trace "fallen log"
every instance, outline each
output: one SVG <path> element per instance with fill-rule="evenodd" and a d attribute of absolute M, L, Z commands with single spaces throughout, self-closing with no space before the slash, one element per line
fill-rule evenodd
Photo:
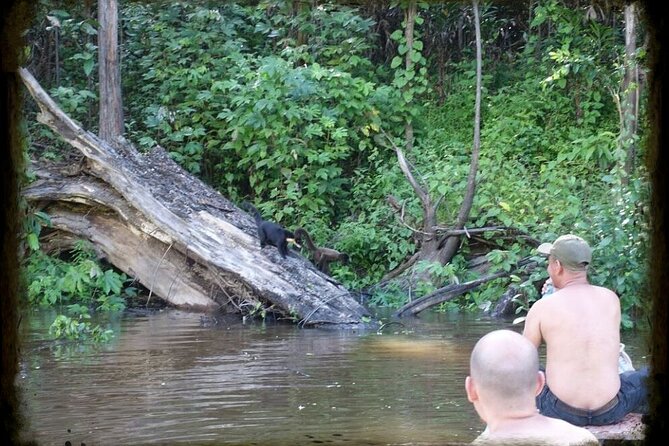
<path fill-rule="evenodd" d="M 536 262 L 532 261 L 530 257 L 527 257 L 518 262 L 515 268 L 510 271 L 502 271 L 471 281 L 459 284 L 451 284 L 436 290 L 422 297 L 409 302 L 396 311 L 395 317 L 414 316 L 427 309 L 439 304 L 455 298 L 483 284 L 498 278 L 509 276 L 521 268 L 536 267 Z"/>
<path fill-rule="evenodd" d="M 358 325 L 368 320 L 368 312 L 342 284 L 319 272 L 305 257 L 293 252 L 284 260 L 273 246 L 260 249 L 254 219 L 217 192 L 183 170 L 159 146 L 147 154 L 141 154 L 128 142 L 122 139 L 110 143 L 83 129 L 60 109 L 27 70 L 19 69 L 21 78 L 40 109 L 38 121 L 47 125 L 83 155 L 82 162 L 69 167 L 38 165 L 34 168 L 37 180 L 22 192 L 29 201 L 50 215 L 55 237 L 62 233 L 64 239 L 78 237 L 91 241 L 97 251 L 118 269 L 135 278 L 155 296 L 176 307 L 198 311 L 214 310 L 247 314 L 260 310 L 272 312 L 305 325 L 341 324 Z"/>
<path fill-rule="evenodd" d="M 645 425 L 642 415 L 637 413 L 629 413 L 622 420 L 617 423 L 611 425 L 595 426 L 585 426 L 585 428 L 592 432 L 602 445 L 613 445 L 624 444 L 628 445 L 637 444 L 642 444 L 645 437 Z"/>

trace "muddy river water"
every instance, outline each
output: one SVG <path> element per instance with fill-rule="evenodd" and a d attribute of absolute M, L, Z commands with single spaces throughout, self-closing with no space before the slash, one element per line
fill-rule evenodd
<path fill-rule="evenodd" d="M 435 314 L 388 326 L 381 331 L 300 328 L 285 324 L 227 322 L 214 327 L 202 324 L 200 315 L 166 310 L 146 315 L 127 313 L 114 320 L 116 336 L 110 343 L 99 346 L 77 345 L 47 341 L 48 314 L 24 314 L 20 328 L 23 340 L 18 380 L 28 421 L 26 436 L 44 445 L 130 445 L 147 444 L 318 445 L 379 445 L 468 443 L 484 428 L 464 393 L 470 350 L 481 335 L 496 328 L 522 329 L 507 322 L 468 315 Z M 623 339 L 635 364 L 645 363 L 645 335 L 625 332 Z"/>

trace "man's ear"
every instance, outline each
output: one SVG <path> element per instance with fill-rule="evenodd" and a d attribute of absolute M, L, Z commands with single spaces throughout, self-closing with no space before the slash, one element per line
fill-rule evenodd
<path fill-rule="evenodd" d="M 560 261 L 559 261 L 556 257 L 554 261 L 556 265 L 556 271 L 557 273 L 561 273 L 564 269 L 564 268 Z"/>
<path fill-rule="evenodd" d="M 542 371 L 538 371 L 537 376 L 537 384 L 535 392 L 535 396 L 539 395 L 539 394 L 542 390 L 544 386 L 546 381 L 544 372 Z"/>
<path fill-rule="evenodd" d="M 469 402 L 473 403 L 477 401 L 478 401 L 478 393 L 477 393 L 475 384 L 472 379 L 471 376 L 467 376 L 465 382 L 465 388 L 468 399 Z"/>

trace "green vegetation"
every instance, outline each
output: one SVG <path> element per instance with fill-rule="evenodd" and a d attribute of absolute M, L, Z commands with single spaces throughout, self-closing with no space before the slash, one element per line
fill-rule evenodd
<path fill-rule="evenodd" d="M 405 66 L 406 40 L 402 5 L 354 8 L 330 2 L 296 8 L 289 1 L 220 3 L 205 1 L 128 3 L 122 5 L 122 65 L 127 137 L 142 149 L 161 144 L 178 163 L 237 203 L 245 199 L 264 203 L 261 212 L 288 226 L 307 226 L 316 240 L 350 254 L 351 264 L 334 266 L 334 276 L 351 289 L 371 290 L 371 304 L 398 307 L 407 302 L 408 294 L 398 287 L 376 287 L 382 277 L 417 251 L 410 228 L 400 223 L 385 200 L 389 193 L 404 204 L 407 222 L 420 229 L 422 216 L 421 204 L 400 170 L 393 150 L 379 137 L 381 128 L 402 142 L 405 122 L 413 125 L 415 141 L 407 156 L 433 197 L 441 197 L 438 219 L 446 228 L 456 217 L 466 185 L 473 131 L 475 71 L 471 7 L 453 3 L 420 5 L 414 25 L 412 67 Z M 484 252 L 495 269 L 509 270 L 518 260 L 532 254 L 532 246 L 517 233 L 548 241 L 565 232 L 579 233 L 596 249 L 591 281 L 612 288 L 621 296 L 626 327 L 645 312 L 648 229 L 648 181 L 643 164 L 645 127 L 634 138 L 622 140 L 618 106 L 624 71 L 624 25 L 611 19 L 618 12 L 579 7 L 577 2 L 552 0 L 536 2 L 531 15 L 512 6 L 482 6 L 483 74 L 482 144 L 476 196 L 467 227 L 508 226 L 515 232 L 488 232 L 463 240 L 457 255 L 448 265 L 421 264 L 439 283 L 417 284 L 412 293 L 419 296 L 439 286 L 475 279 L 467 260 Z M 96 265 L 92 252 L 78 245 L 67 261 L 53 259 L 38 251 L 36 235 L 27 235 L 32 254 L 26 259 L 30 303 L 68 304 L 71 319 L 60 315 L 53 327 L 55 335 L 105 337 L 104 330 L 88 326 L 88 309 L 120 309 L 127 277 Z M 53 75 L 41 79 L 64 109 L 88 128 L 95 131 L 96 90 L 95 29 L 84 10 L 54 10 L 50 2 L 43 2 L 44 11 L 59 19 L 59 84 Z M 528 275 L 496 280 L 442 306 L 442 310 L 490 308 L 513 280 L 525 292 L 524 307 L 538 297 L 537 288 L 547 273 L 540 267 Z M 33 156 L 61 157 L 64 150 L 42 126 L 28 124 Z M 57 30 L 35 25 L 31 41 L 49 41 Z M 626 172 L 630 143 L 636 146 L 634 169 Z M 636 62 L 644 66 L 644 49 L 638 49 Z M 642 95 L 638 122 L 642 124 L 645 99 Z"/>
<path fill-rule="evenodd" d="M 110 313 L 121 311 L 125 308 L 125 302 L 121 295 L 131 296 L 135 293 L 134 289 L 123 285 L 129 280 L 124 274 L 120 274 L 111 269 L 103 270 L 95 258 L 94 252 L 87 242 L 78 241 L 73 248 L 71 259 L 65 260 L 49 256 L 38 250 L 28 257 L 25 269 L 28 291 L 27 296 L 30 303 L 35 306 L 46 307 L 54 306 L 65 310 L 66 314 L 58 314 L 50 329 L 50 333 L 56 338 L 64 338 L 73 340 L 90 339 L 94 341 L 108 341 L 113 331 L 91 323 L 90 309 L 101 312 Z"/>

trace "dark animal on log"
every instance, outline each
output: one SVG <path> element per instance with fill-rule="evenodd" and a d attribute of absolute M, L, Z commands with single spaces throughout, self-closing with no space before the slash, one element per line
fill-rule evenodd
<path fill-rule="evenodd" d="M 126 140 L 105 141 L 83 129 L 56 105 L 27 70 L 21 68 L 18 73 L 40 109 L 37 120 L 50 127 L 85 158 L 74 172 L 40 160 L 35 168 L 37 179 L 24 190 L 24 195 L 32 205 L 50 215 L 52 237 L 62 235 L 64 240 L 82 238 L 91 241 L 96 251 L 117 268 L 134 278 L 149 290 L 149 297 L 154 296 L 174 306 L 188 310 L 225 312 L 245 315 L 260 307 L 278 316 L 305 325 L 326 325 L 365 326 L 369 313 L 345 287 L 317 271 L 303 256 L 290 256 L 282 261 L 279 252 L 259 249 L 254 220 L 219 193 L 186 172 L 159 147 L 146 154 L 141 154 Z"/>

